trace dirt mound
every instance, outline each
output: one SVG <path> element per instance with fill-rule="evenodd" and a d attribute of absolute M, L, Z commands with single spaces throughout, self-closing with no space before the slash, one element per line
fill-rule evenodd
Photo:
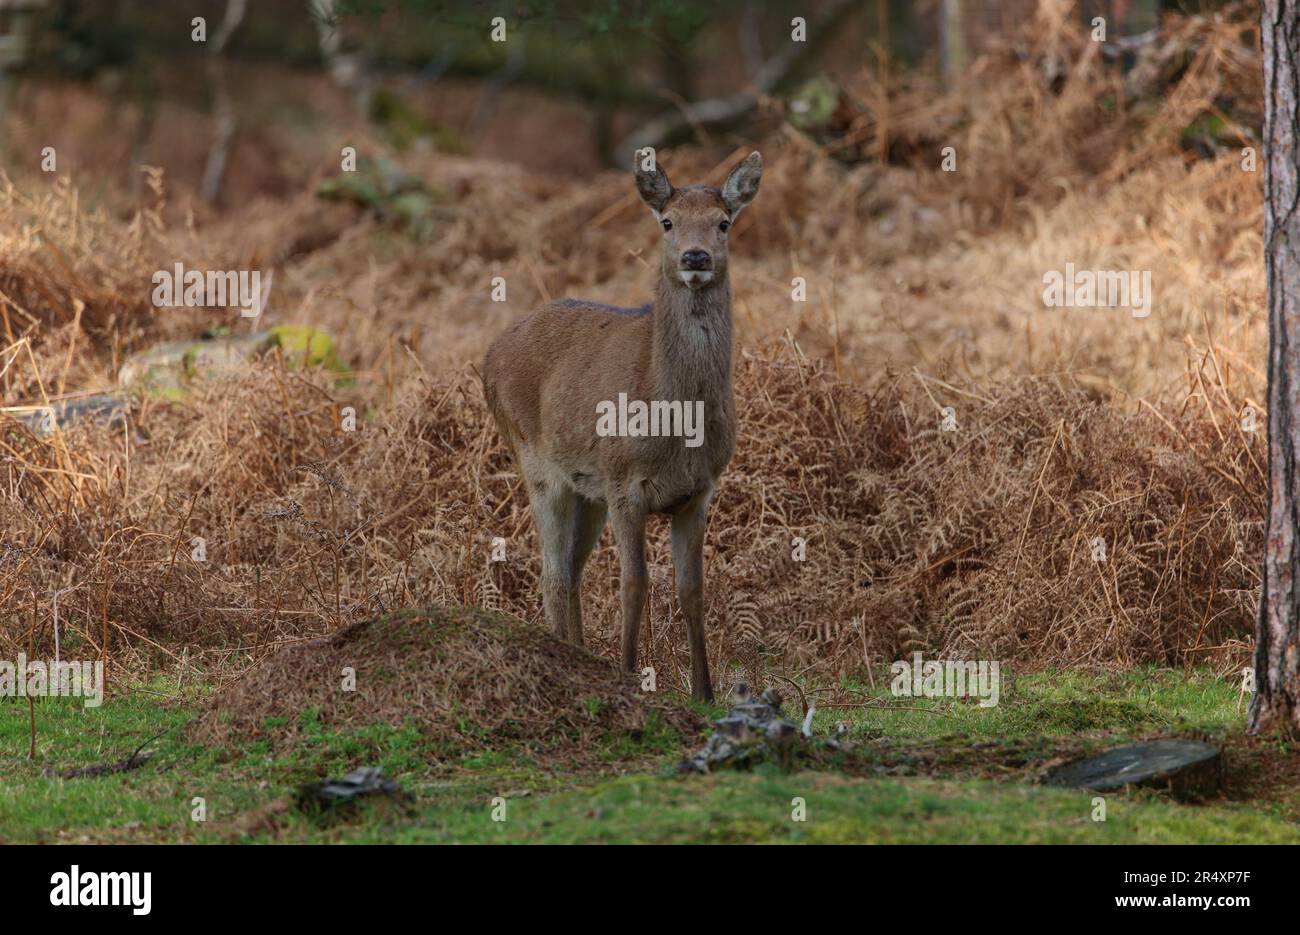
<path fill-rule="evenodd" d="M 623 733 L 634 737 L 645 731 L 671 726 L 686 740 L 698 733 L 700 719 L 685 709 L 653 700 L 608 662 L 555 639 L 544 630 L 514 618 L 470 608 L 438 607 L 403 611 L 356 623 L 328 637 L 283 649 L 212 700 L 194 728 L 195 739 L 208 743 L 264 737 L 275 743 L 291 742 L 300 731 L 300 713 L 311 709 L 326 729 L 359 728 L 383 722 L 398 728 L 416 720 L 434 740 L 454 751 L 506 741 L 539 742 L 547 749 L 588 745 Z M 344 689 L 348 669 L 355 673 L 355 690 Z"/>

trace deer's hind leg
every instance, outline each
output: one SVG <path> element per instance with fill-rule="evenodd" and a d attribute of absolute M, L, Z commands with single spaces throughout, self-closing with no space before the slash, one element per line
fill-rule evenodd
<path fill-rule="evenodd" d="M 575 630 L 571 615 L 575 605 L 576 584 L 574 557 L 581 512 L 578 495 L 570 488 L 543 478 L 530 478 L 528 482 L 529 497 L 540 542 L 542 562 L 541 584 L 545 617 L 556 637 L 573 642 Z M 580 621 L 577 625 L 577 643 L 581 641 Z"/>

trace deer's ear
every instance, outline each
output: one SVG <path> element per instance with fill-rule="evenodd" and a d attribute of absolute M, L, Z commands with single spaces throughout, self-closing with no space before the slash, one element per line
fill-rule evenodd
<path fill-rule="evenodd" d="M 673 190 L 666 174 L 656 162 L 653 150 L 638 150 L 635 155 L 634 171 L 639 194 L 645 203 L 656 213 L 662 212 L 672 194 Z"/>
<path fill-rule="evenodd" d="M 757 193 L 762 174 L 762 160 L 759 152 L 755 151 L 731 171 L 723 185 L 721 194 L 725 205 L 733 218 L 754 199 Z"/>

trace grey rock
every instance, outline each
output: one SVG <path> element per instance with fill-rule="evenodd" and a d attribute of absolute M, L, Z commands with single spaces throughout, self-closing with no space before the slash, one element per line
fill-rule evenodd
<path fill-rule="evenodd" d="M 1222 760 L 1220 750 L 1211 744 L 1185 739 L 1164 739 L 1115 748 L 1098 755 L 1073 761 L 1052 771 L 1044 780 L 1045 784 L 1078 788 L 1099 792 L 1119 790 L 1129 786 L 1162 789 L 1178 798 L 1195 799 L 1216 793 L 1222 786 Z"/>
<path fill-rule="evenodd" d="M 410 797 L 397 782 L 384 776 L 382 767 L 362 767 L 348 773 L 340 779 L 331 778 L 302 785 L 297 792 L 297 801 L 300 808 L 310 811 L 320 811 L 332 809 L 368 797 L 387 797 L 406 802 Z"/>

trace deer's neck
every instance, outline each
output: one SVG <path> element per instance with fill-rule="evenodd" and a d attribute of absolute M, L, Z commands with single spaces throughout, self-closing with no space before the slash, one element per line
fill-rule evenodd
<path fill-rule="evenodd" d="M 661 275 L 653 315 L 653 343 L 651 355 L 651 373 L 654 390 L 662 400 L 703 400 L 707 406 L 720 404 L 727 409 L 731 395 L 732 334 L 730 282 L 725 277 L 712 286 L 694 291 Z"/>

